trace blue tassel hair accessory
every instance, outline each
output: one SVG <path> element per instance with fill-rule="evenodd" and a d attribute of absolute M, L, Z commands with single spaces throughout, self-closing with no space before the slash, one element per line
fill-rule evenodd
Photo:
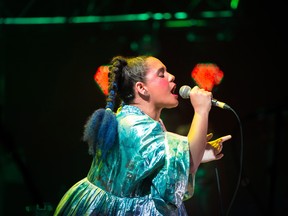
<path fill-rule="evenodd" d="M 101 158 L 105 157 L 108 152 L 112 147 L 115 142 L 117 135 L 117 131 L 118 131 L 117 127 L 118 125 L 115 114 L 109 109 L 103 109 L 103 108 L 95 111 L 90 117 L 85 125 L 84 129 L 84 133 L 83 140 L 87 142 L 88 142 L 89 150 L 89 154 L 93 155 L 94 156 L 96 152 L 96 148 L 97 149 L 101 150 Z"/>

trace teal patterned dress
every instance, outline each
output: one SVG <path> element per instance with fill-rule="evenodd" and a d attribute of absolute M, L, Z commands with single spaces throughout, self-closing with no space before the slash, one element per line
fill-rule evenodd
<path fill-rule="evenodd" d="M 62 198 L 55 211 L 54 215 L 115 215 L 147 215 L 151 216 L 162 215 L 187 215 L 183 201 L 193 196 L 195 176 L 190 173 L 190 157 L 187 137 L 179 135 L 166 131 L 162 122 L 155 121 L 135 106 L 125 105 L 116 115 L 118 123 L 118 137 L 117 142 L 103 160 L 96 152 L 87 177 L 81 180 L 71 187 Z"/>

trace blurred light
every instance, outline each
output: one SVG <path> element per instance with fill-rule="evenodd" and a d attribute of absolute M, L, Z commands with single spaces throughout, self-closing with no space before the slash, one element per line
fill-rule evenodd
<path fill-rule="evenodd" d="M 109 69 L 109 65 L 102 65 L 98 67 L 94 76 L 94 79 L 98 87 L 99 87 L 103 94 L 107 96 L 108 94 L 109 82 L 108 77 Z"/>
<path fill-rule="evenodd" d="M 171 19 L 172 15 L 169 13 L 163 13 L 163 18 L 166 19 Z"/>
<path fill-rule="evenodd" d="M 160 50 L 160 46 L 158 40 L 156 36 L 152 34 L 145 34 L 141 36 L 143 37 L 138 38 L 138 40 L 130 43 L 130 49 L 135 52 L 137 52 L 138 55 L 158 55 L 158 54 Z"/>
<path fill-rule="evenodd" d="M 198 40 L 198 36 L 194 33 L 191 33 L 191 32 L 187 34 L 186 37 L 187 41 L 192 42 L 194 42 Z"/>
<path fill-rule="evenodd" d="M 134 14 L 115 15 L 107 16 L 85 16 L 63 17 L 34 17 L 0 18 L 0 24 L 13 25 L 30 25 L 37 24 L 35 25 L 44 24 L 64 24 L 71 23 L 69 24 L 90 23 L 95 23 L 118 22 L 141 21 L 154 20 L 167 20 L 166 25 L 168 27 L 180 27 L 203 26 L 207 26 L 206 22 L 202 20 L 192 19 L 188 19 L 188 14 L 185 12 L 176 12 L 173 17 L 171 13 L 154 13 L 146 12 L 148 13 Z M 205 11 L 199 14 L 204 18 L 219 18 L 232 17 L 233 15 L 232 11 L 226 10 L 228 11 Z M 237 5 L 234 0 L 233 7 Z"/>
<path fill-rule="evenodd" d="M 5 24 L 9 25 L 14 24 L 21 24 L 19 25 L 28 24 L 63 24 L 67 21 L 65 17 L 32 17 L 30 18 L 1 18 L 0 20 L 0 24 Z"/>
<path fill-rule="evenodd" d="M 223 31 L 225 32 L 220 31 L 218 33 L 217 31 L 216 37 L 218 41 L 229 41 L 231 40 L 233 36 L 232 37 L 231 32 L 229 32 L 225 31 L 227 32 Z"/>
<path fill-rule="evenodd" d="M 152 16 L 153 19 L 156 20 L 171 19 L 172 15 L 169 13 L 154 13 Z"/>
<path fill-rule="evenodd" d="M 232 17 L 233 15 L 232 11 L 224 10 L 226 11 L 204 11 L 200 13 L 203 18 L 219 18 L 228 17 Z"/>
<path fill-rule="evenodd" d="M 138 43 L 134 41 L 130 43 L 130 49 L 133 51 L 138 51 L 139 47 Z"/>
<path fill-rule="evenodd" d="M 207 22 L 205 20 L 201 20 L 191 19 L 189 20 L 174 20 L 166 21 L 165 26 L 169 28 L 174 28 L 187 27 L 196 26 L 200 27 L 207 26 Z"/>
<path fill-rule="evenodd" d="M 239 4 L 239 0 L 231 0 L 230 7 L 235 10 L 237 9 Z"/>
<path fill-rule="evenodd" d="M 12 25 L 39 24 L 55 24 L 76 23 L 74 24 L 81 23 L 95 23 L 116 22 L 139 21 L 145 21 L 150 19 L 159 20 L 168 20 L 172 18 L 172 15 L 169 13 L 142 13 L 140 14 L 126 14 L 122 15 L 100 16 L 76 16 L 68 18 L 64 17 L 32 17 L 10 18 L 0 18 L 0 24 Z M 178 19 L 183 19 L 187 18 L 187 14 L 183 12 L 179 12 L 174 15 Z"/>
<path fill-rule="evenodd" d="M 69 18 L 63 17 L 42 17 L 10 18 L 0 18 L 0 24 L 12 25 L 16 25 L 47 24 L 59 24 L 72 23 L 76 24 L 79 23 L 96 23 L 113 22 L 117 22 L 138 21 L 145 21 L 150 19 L 151 18 L 151 14 L 147 13 L 142 13 L 144 14 L 128 14 L 124 15 L 104 16 L 77 16 Z M 164 17 L 168 17 L 166 13 Z"/>
<path fill-rule="evenodd" d="M 185 12 L 178 12 L 174 14 L 175 18 L 178 19 L 187 19 L 188 17 L 187 13 Z"/>
<path fill-rule="evenodd" d="M 145 13 L 142 14 L 129 14 L 123 15 L 105 16 L 94 16 L 72 17 L 71 19 L 71 23 L 94 23 L 111 22 L 115 22 L 134 21 L 144 21 L 149 19 L 151 14 Z"/>
<path fill-rule="evenodd" d="M 216 64 L 212 63 L 198 63 L 191 72 L 191 76 L 194 81 L 199 87 L 204 89 L 208 91 L 212 91 L 214 86 L 220 84 L 224 76 L 224 74 Z"/>

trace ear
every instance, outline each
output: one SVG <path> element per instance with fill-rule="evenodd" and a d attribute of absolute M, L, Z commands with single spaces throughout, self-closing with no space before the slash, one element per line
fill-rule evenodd
<path fill-rule="evenodd" d="M 136 89 L 139 93 L 140 94 L 147 96 L 148 95 L 148 91 L 147 91 L 146 87 L 143 82 L 137 82 L 135 85 Z"/>

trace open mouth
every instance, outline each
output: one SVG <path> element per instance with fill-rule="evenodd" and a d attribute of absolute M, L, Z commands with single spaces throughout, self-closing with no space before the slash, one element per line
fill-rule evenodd
<path fill-rule="evenodd" d="M 176 89 L 176 85 L 174 85 L 171 91 L 172 94 L 175 94 Z"/>

